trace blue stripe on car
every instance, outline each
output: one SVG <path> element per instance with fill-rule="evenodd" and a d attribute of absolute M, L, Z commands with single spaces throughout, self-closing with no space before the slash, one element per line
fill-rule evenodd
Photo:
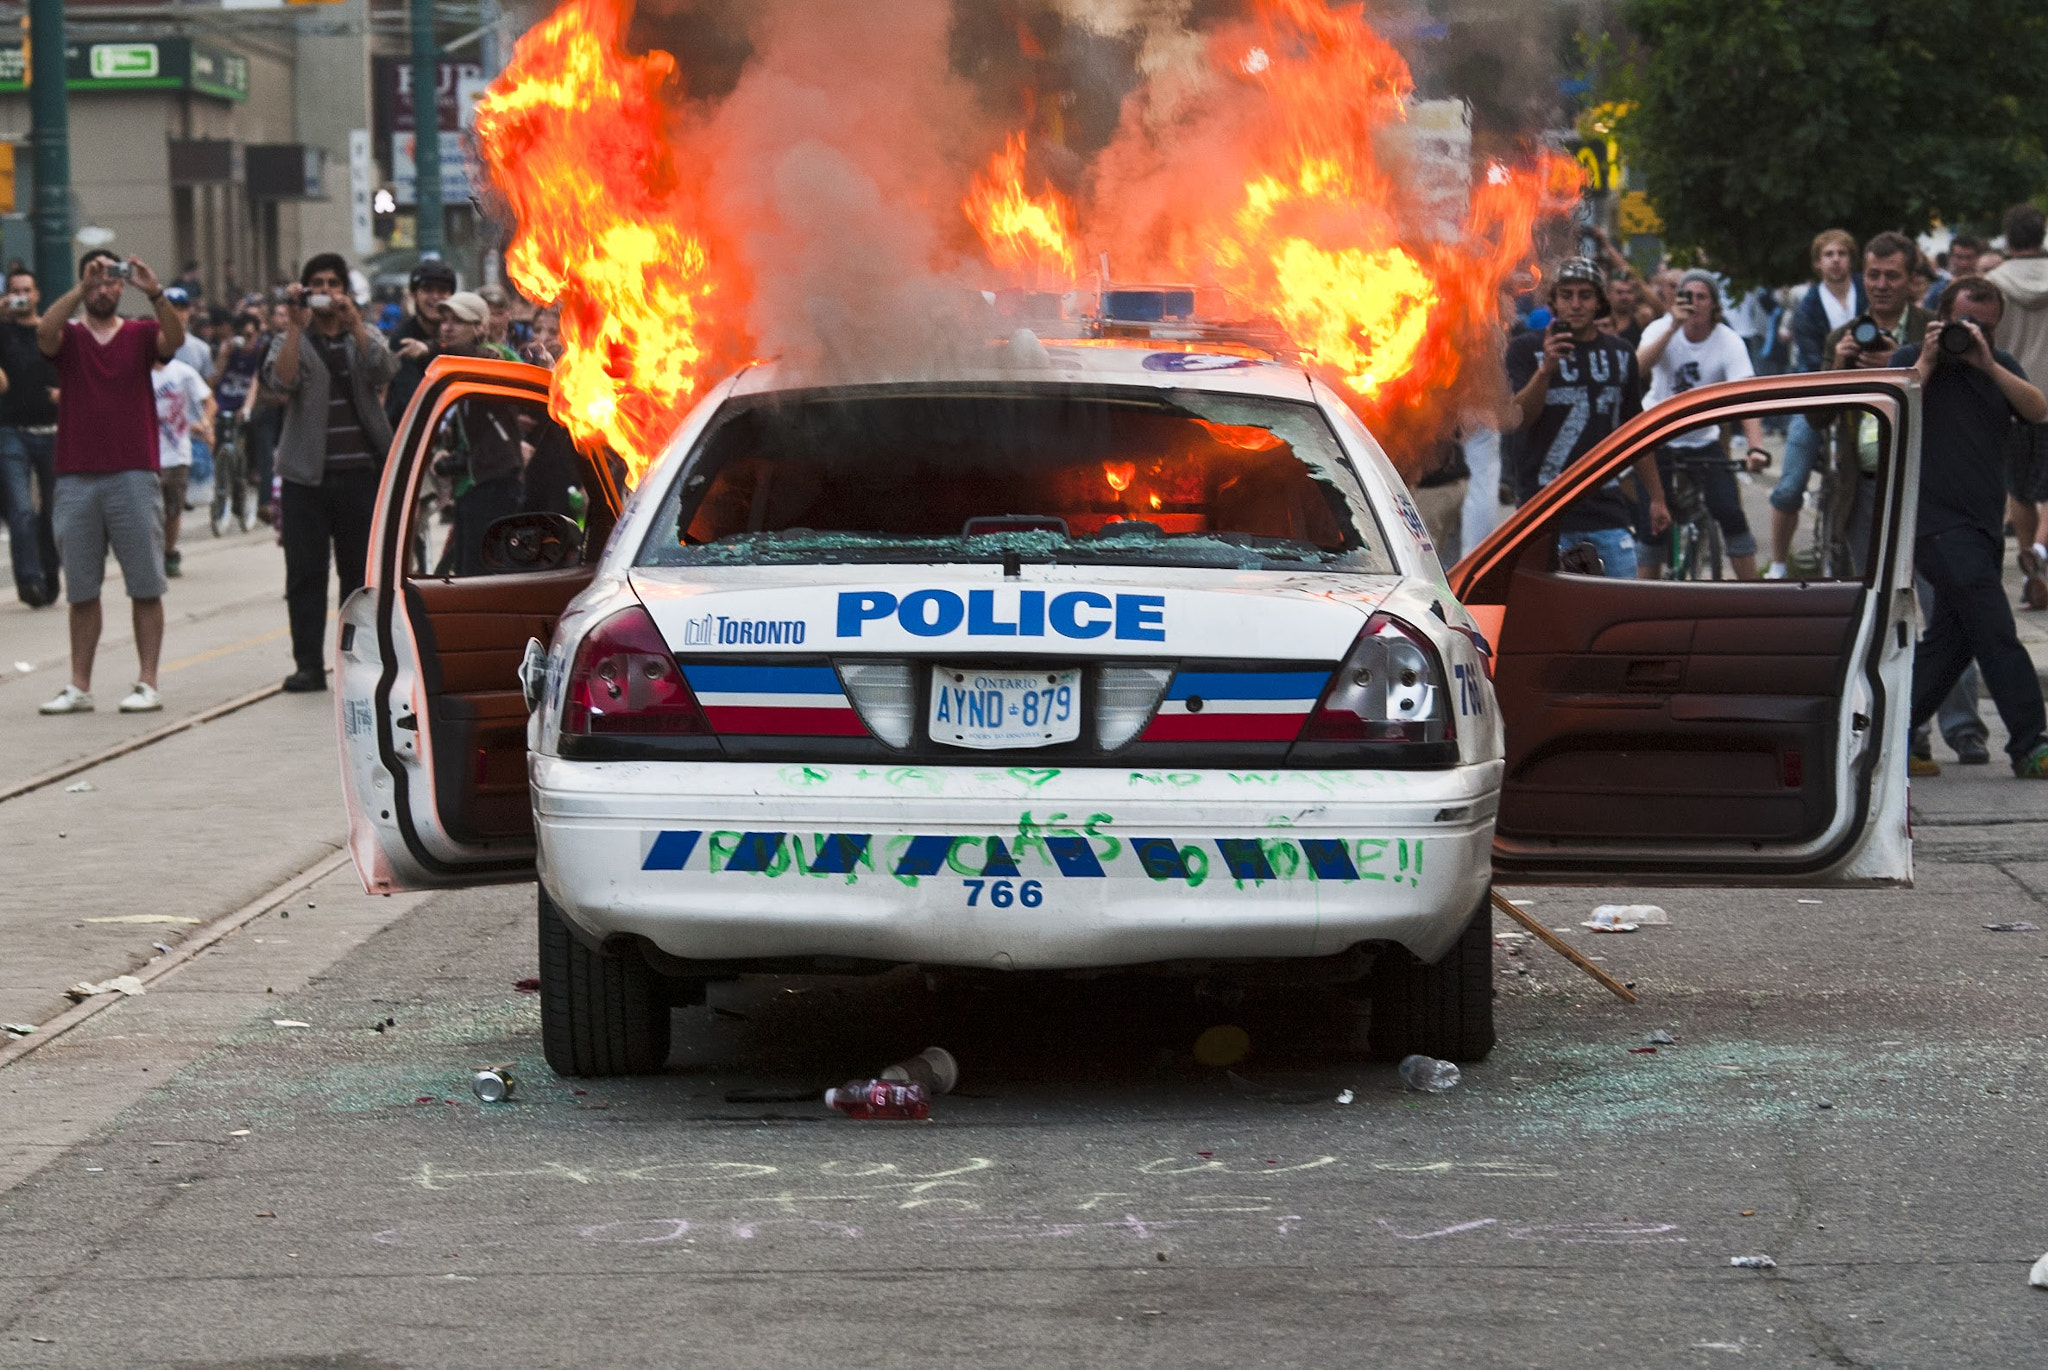
<path fill-rule="evenodd" d="M 819 666 L 800 667 L 692 664 L 682 668 L 692 690 L 714 693 L 771 693 L 838 696 L 843 693 L 837 674 L 832 668 Z"/>
<path fill-rule="evenodd" d="M 1218 700 L 1311 700 L 1319 697 L 1330 673 L 1312 672 L 1180 672 L 1175 678 L 1166 696 L 1167 700 L 1180 701 L 1194 696 Z"/>

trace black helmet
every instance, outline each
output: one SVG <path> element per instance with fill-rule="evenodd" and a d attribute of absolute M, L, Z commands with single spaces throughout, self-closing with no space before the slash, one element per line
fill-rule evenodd
<path fill-rule="evenodd" d="M 438 258 L 428 258 L 420 261 L 411 271 L 409 283 L 412 290 L 416 291 L 424 285 L 440 285 L 452 293 L 457 287 L 456 273 L 446 261 Z"/>
<path fill-rule="evenodd" d="M 1591 285 L 1599 297 L 1600 307 L 1597 317 L 1605 317 L 1612 312 L 1605 274 L 1597 263 L 1585 257 L 1569 257 L 1560 262 L 1554 272 L 1550 284 L 1550 298 L 1554 301 L 1557 287 L 1568 282 L 1583 282 Z"/>

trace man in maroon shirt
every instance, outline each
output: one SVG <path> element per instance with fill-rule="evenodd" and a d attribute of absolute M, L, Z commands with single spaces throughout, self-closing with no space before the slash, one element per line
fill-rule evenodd
<path fill-rule="evenodd" d="M 98 248 L 80 259 L 81 282 L 54 302 L 37 325 L 37 347 L 54 361 L 60 383 L 52 521 L 69 605 L 71 683 L 39 710 L 46 715 L 91 712 L 91 675 L 102 626 L 100 591 L 109 548 L 119 561 L 132 613 L 139 663 L 139 681 L 118 707 L 125 713 L 160 710 L 156 684 L 165 620 L 162 599 L 165 589 L 163 506 L 159 485 L 153 364 L 173 356 L 184 340 L 184 326 L 150 267 L 132 256 L 124 264 L 110 252 Z M 132 283 L 154 307 L 154 320 L 122 320 L 116 311 L 124 289 Z M 83 304 L 84 321 L 71 318 Z"/>

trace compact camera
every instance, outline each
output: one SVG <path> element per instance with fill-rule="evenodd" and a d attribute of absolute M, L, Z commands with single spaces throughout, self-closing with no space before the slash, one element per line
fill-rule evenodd
<path fill-rule="evenodd" d="M 20 293 L 6 295 L 4 302 L 6 309 L 11 312 L 18 313 L 25 312 L 31 308 L 31 301 L 28 295 Z"/>
<path fill-rule="evenodd" d="M 325 312 L 333 308 L 335 301 L 335 297 L 329 293 L 322 292 L 305 295 L 304 302 L 308 308 L 320 312 Z"/>
<path fill-rule="evenodd" d="M 109 262 L 105 269 L 105 275 L 110 278 L 125 280 L 133 279 L 133 267 L 130 262 Z"/>

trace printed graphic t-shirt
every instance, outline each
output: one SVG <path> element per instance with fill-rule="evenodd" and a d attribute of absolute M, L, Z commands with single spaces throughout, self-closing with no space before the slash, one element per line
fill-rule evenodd
<path fill-rule="evenodd" d="M 1744 342 L 1726 323 L 1718 324 L 1703 342 L 1694 343 L 1681 329 L 1675 330 L 1672 316 L 1666 315 L 1646 328 L 1643 340 L 1646 346 L 1668 335 L 1670 340 L 1650 375 L 1650 386 L 1644 405 L 1650 409 L 1698 386 L 1753 377 L 1755 371 Z M 1708 425 L 1671 437 L 1666 445 L 1673 448 L 1694 449 L 1710 447 L 1718 441 L 1718 425 Z"/>
<path fill-rule="evenodd" d="M 192 462 L 193 416 L 203 412 L 202 406 L 209 393 L 204 381 L 194 369 L 182 360 L 174 358 L 155 372 L 154 381 L 159 459 L 160 467 L 189 466 Z"/>
<path fill-rule="evenodd" d="M 68 322 L 55 363 L 60 393 L 54 467 L 57 475 L 159 469 L 153 375 L 160 329 L 156 319 L 126 320 L 108 342 L 102 345 L 81 321 Z"/>
<path fill-rule="evenodd" d="M 1642 410 L 1642 386 L 1633 348 L 1615 337 L 1603 334 L 1590 343 L 1575 342 L 1550 383 L 1543 410 L 1533 425 L 1523 430 L 1516 482 L 1518 496 L 1525 501 Z M 1559 516 L 1557 526 L 1566 532 L 1632 527 L 1635 511 L 1616 477 L 1585 496 Z M 1507 348 L 1506 362 L 1511 392 L 1519 392 L 1534 377 L 1542 361 L 1543 334 L 1530 331 L 1514 338 Z"/>

